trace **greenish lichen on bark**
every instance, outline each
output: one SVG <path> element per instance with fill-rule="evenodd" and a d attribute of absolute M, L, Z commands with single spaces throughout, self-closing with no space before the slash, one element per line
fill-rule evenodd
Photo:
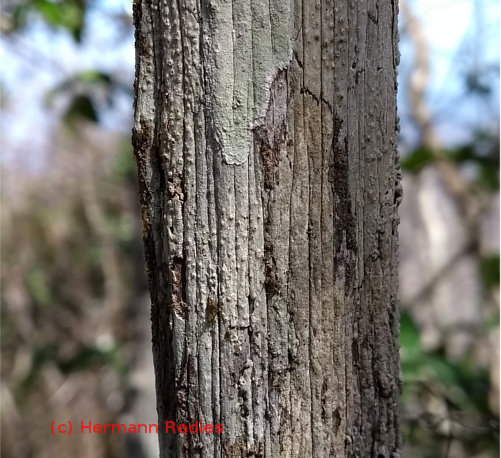
<path fill-rule="evenodd" d="M 270 88 L 277 72 L 287 67 L 291 56 L 291 50 L 289 32 L 290 2 L 286 0 L 256 0 L 252 2 L 236 1 L 232 2 L 211 0 L 207 2 L 204 20 L 204 33 L 206 38 L 204 46 L 205 75 L 207 87 L 207 108 L 210 113 L 215 139 L 218 143 L 227 164 L 240 165 L 248 160 L 253 141 L 252 128 L 260 123 L 268 103 Z"/>

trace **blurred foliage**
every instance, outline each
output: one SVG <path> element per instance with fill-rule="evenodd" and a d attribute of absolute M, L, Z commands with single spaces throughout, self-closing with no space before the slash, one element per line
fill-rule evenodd
<path fill-rule="evenodd" d="M 136 278 L 137 272 L 143 273 L 136 193 L 131 152 L 122 139 L 102 142 L 102 147 L 89 147 L 90 143 L 101 146 L 100 140 L 87 136 L 84 142 L 71 140 L 73 147 L 69 156 L 60 151 L 51 171 L 32 181 L 16 199 L 21 205 L 4 202 L 2 223 L 3 245 L 2 255 L 1 328 L 3 390 L 12 398 L 14 405 L 3 408 L 3 416 L 10 414 L 10 421 L 20 415 L 23 423 L 10 431 L 5 417 L 1 428 L 7 432 L 2 443 L 2 456 L 38 456 L 36 435 L 47 429 L 46 421 L 60 415 L 58 405 L 50 401 L 61 386 L 79 393 L 78 397 L 85 400 L 85 407 L 69 407 L 68 418 L 89 418 L 96 422 L 117 418 L 130 401 L 129 372 L 131 359 L 130 344 L 134 333 L 130 321 L 136 312 L 130 309 L 146 293 L 143 279 Z M 118 445 L 103 456 L 123 456 Z M 29 415 L 42 406 L 45 412 L 40 416 Z M 107 150 L 111 143 L 116 152 L 110 155 Z M 115 399 L 113 406 L 107 401 L 111 396 Z M 22 454 L 19 444 L 23 441 L 25 450 Z M 75 456 L 65 452 L 56 456 Z M 27 183 L 26 178 L 17 177 L 22 182 Z M 80 134 L 84 126 L 80 121 Z"/>
<path fill-rule="evenodd" d="M 59 113 L 61 127 L 54 132 L 50 167 L 37 175 L 16 171 L 9 175 L 11 198 L 4 197 L 2 228 L 2 281 L 0 321 L 2 356 L 2 433 L 1 455 L 6 457 L 69 456 L 124 457 L 125 438 L 95 437 L 97 445 L 79 436 L 70 442 L 50 437 L 47 422 L 55 418 L 91 419 L 95 422 L 105 423 L 118 420 L 132 402 L 134 389 L 130 381 L 130 365 L 135 355 L 131 343 L 135 340 L 134 318 L 138 312 L 130 306 L 145 306 L 143 297 L 147 294 L 143 275 L 136 182 L 130 140 L 119 137 L 98 124 L 103 111 L 113 105 L 120 94 L 131 95 L 132 91 L 110 72 L 91 68 L 64 75 L 44 97 L 43 101 L 54 117 Z M 41 21 L 52 30 L 66 31 L 77 44 L 83 45 L 88 13 L 95 3 L 76 0 L 29 0 L 7 4 L 2 13 L 2 31 L 16 43 L 15 37 L 29 34 L 30 24 Z"/>
<path fill-rule="evenodd" d="M 51 90 L 45 95 L 45 104 L 49 107 L 53 106 L 58 99 L 64 99 L 68 101 L 66 110 L 64 112 L 62 118 L 63 123 L 68 127 L 72 129 L 78 129 L 78 124 L 82 120 L 98 123 L 100 108 L 106 108 L 113 107 L 115 99 L 120 92 L 124 92 L 128 95 L 131 95 L 131 88 L 125 87 L 115 78 L 110 74 L 106 72 L 91 69 L 77 72 L 69 78 L 64 79 L 60 82 Z"/>
<path fill-rule="evenodd" d="M 401 366 L 403 374 L 402 402 L 404 406 L 404 419 L 403 428 L 404 440 L 410 456 L 428 457 L 455 456 L 449 453 L 451 445 L 454 441 L 461 443 L 462 452 L 461 456 L 476 456 L 480 453 L 488 454 L 483 456 L 495 456 L 499 448 L 499 418 L 490 411 L 487 395 L 489 391 L 489 375 L 487 369 L 476 363 L 474 356 L 467 354 L 455 361 L 448 359 L 442 349 L 427 353 L 421 347 L 419 330 L 408 312 L 402 312 L 401 317 L 400 339 L 401 347 Z"/>
<path fill-rule="evenodd" d="M 83 120 L 81 119 L 88 120 L 94 122 L 98 122 L 98 116 L 93 104 L 91 100 L 88 96 L 84 95 L 78 95 L 73 98 L 63 118 L 64 122 L 73 128 L 78 127 L 78 121 Z"/>
<path fill-rule="evenodd" d="M 10 19 L 8 26 L 4 26 L 4 32 L 8 32 L 21 31 L 29 26 L 35 18 L 41 19 L 53 29 L 63 29 L 68 31 L 76 42 L 80 43 L 82 39 L 82 34 L 85 26 L 85 22 L 88 3 L 84 0 L 61 0 L 57 1 L 45 0 L 28 0 L 8 5 L 7 11 Z"/>
<path fill-rule="evenodd" d="M 469 143 L 452 150 L 442 150 L 440 153 L 440 159 L 429 148 L 422 146 L 406 156 L 401 161 L 401 165 L 403 169 L 412 173 L 417 173 L 427 166 L 437 160 L 448 160 L 458 165 L 456 166 L 472 166 L 475 170 L 475 184 L 490 191 L 497 191 L 499 188 L 499 137 L 491 134 L 483 132 L 477 132 L 476 137 Z"/>

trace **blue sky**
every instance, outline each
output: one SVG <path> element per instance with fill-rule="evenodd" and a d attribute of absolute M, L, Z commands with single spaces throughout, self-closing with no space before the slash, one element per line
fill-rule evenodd
<path fill-rule="evenodd" d="M 428 104 L 434 114 L 435 126 L 442 142 L 446 146 L 453 146 L 467 142 L 476 128 L 481 127 L 497 131 L 499 123 L 499 62 L 500 58 L 499 11 L 499 2 L 490 0 L 414 0 L 409 3 L 413 12 L 420 21 L 429 46 L 431 70 L 430 83 L 427 93 Z M 403 32 L 400 46 L 401 52 L 399 106 L 403 123 L 401 129 L 407 129 L 411 142 L 414 136 L 412 126 L 406 125 L 407 102 L 405 88 L 405 79 L 407 70 L 412 63 L 413 48 Z M 486 79 L 496 90 L 484 101 L 467 96 L 464 84 L 464 75 L 475 68 L 481 72 L 482 80 Z M 486 68 L 492 69 L 490 73 L 485 72 Z"/>

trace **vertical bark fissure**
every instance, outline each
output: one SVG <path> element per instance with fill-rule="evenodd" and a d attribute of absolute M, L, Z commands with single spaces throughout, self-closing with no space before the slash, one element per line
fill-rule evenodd
<path fill-rule="evenodd" d="M 293 191 L 294 187 L 293 184 L 296 173 L 295 160 L 296 162 L 295 128 L 296 117 L 294 111 L 289 108 L 292 102 L 296 97 L 294 92 L 296 88 L 292 84 L 289 84 L 287 96 L 287 103 L 289 119 L 289 133 L 289 139 L 287 143 L 287 156 L 291 162 L 289 166 L 291 179 L 289 189 L 289 194 L 287 210 L 289 217 L 289 226 L 287 232 L 287 268 L 285 277 L 286 281 L 286 285 L 285 296 L 287 300 L 287 310 L 288 324 L 287 335 L 289 371 L 292 372 L 296 366 L 295 340 L 294 311 L 292 307 L 291 272 L 292 242 L 292 227 Z M 287 414 L 288 424 L 292 426 L 293 422 L 292 407 L 293 400 L 292 395 L 292 376 L 289 372 L 288 383 L 288 410 Z M 290 68 L 291 73 L 296 71 L 297 59 L 293 59 Z M 292 77 L 288 80 L 291 83 Z"/>
<path fill-rule="evenodd" d="M 260 328 L 254 329 L 255 324 L 253 318 L 256 307 L 256 303 L 259 311 L 259 300 L 257 291 L 252 291 L 254 287 L 257 272 L 253 272 L 253 276 L 254 280 L 250 279 L 249 286 L 252 303 L 249 304 L 250 310 L 249 319 L 252 332 L 252 338 L 250 342 L 251 359 L 253 363 L 252 374 L 252 392 L 253 397 L 252 401 L 256 414 L 253 418 L 254 426 L 254 441 L 256 445 L 256 456 L 264 455 L 265 447 L 263 443 L 265 440 L 264 435 L 266 434 L 263 427 L 259 424 L 262 419 L 260 414 L 262 409 L 258 409 L 257 405 L 259 393 L 256 383 L 262 376 L 261 372 L 262 368 L 256 360 L 256 356 L 259 348 L 257 341 L 262 331 Z M 253 222 L 251 197 L 251 193 L 259 195 L 257 187 L 255 172 L 257 160 L 257 155 L 253 154 L 249 159 L 249 172 L 252 172 L 253 181 L 249 190 L 249 232 L 253 227 Z M 254 51 L 253 47 L 254 39 L 254 18 L 251 4 L 250 27 L 250 36 L 252 45 L 249 50 L 250 58 L 250 68 L 253 76 L 255 72 L 254 61 Z M 254 266 L 251 262 L 251 258 L 254 253 L 251 249 L 251 239 L 249 236 L 249 255 L 248 264 L 250 273 Z M 248 100 L 251 98 L 249 94 L 250 92 L 252 95 L 253 106 L 255 103 L 255 97 L 253 87 L 253 82 L 248 82 Z M 248 108 L 249 117 L 253 116 L 253 107 Z M 252 241 L 256 241 L 257 233 L 252 234 Z M 261 399 L 261 403 L 265 403 L 265 399 Z M 261 432 L 264 437 L 259 437 Z M 249 181 L 251 177 L 251 173 L 249 173 Z M 251 148 L 256 148 L 253 144 Z M 257 370 L 256 366 L 260 367 Z"/>
<path fill-rule="evenodd" d="M 308 320 L 307 324 L 308 332 L 307 355 L 307 366 L 306 377 L 308 381 L 307 388 L 309 391 L 309 397 L 304 401 L 308 401 L 309 421 L 308 430 L 310 442 L 311 441 L 313 429 L 313 411 L 311 403 L 312 390 L 310 377 L 311 371 L 311 292 L 309 282 L 308 283 Z M 306 69 L 307 63 L 305 49 L 306 51 L 306 33 L 307 31 L 304 22 L 304 20 L 307 15 L 305 5 L 307 4 L 307 0 L 302 0 L 301 28 L 302 42 L 302 59 L 303 65 L 302 72 L 302 76 L 300 88 L 302 95 L 302 106 L 301 113 L 302 117 L 303 137 L 305 134 L 307 123 L 305 117 L 305 105 L 306 94 L 304 90 L 306 77 Z M 308 256 L 306 260 L 308 264 L 308 278 L 310 278 L 309 239 L 308 242 Z M 307 198 L 309 203 L 310 199 L 309 184 L 309 168 L 305 173 L 308 173 L 308 193 Z M 308 219 L 307 233 L 310 234 L 309 217 Z M 313 452 L 310 450 L 303 450 L 302 453 L 304 454 Z M 308 154 L 308 145 L 306 141 L 304 146 Z M 309 165 L 307 158 L 306 164 Z M 309 209 L 306 214 L 309 215 Z"/>
<path fill-rule="evenodd" d="M 194 370 L 192 367 L 192 355 L 188 353 L 188 348 L 193 345 L 188 341 L 190 330 L 189 323 L 190 319 L 189 315 L 196 313 L 196 305 L 192 303 L 187 302 L 187 265 L 187 246 L 183 242 L 182 253 L 182 260 L 181 295 L 182 301 L 186 304 L 184 340 L 183 346 L 186 359 L 185 367 L 186 389 L 186 411 L 185 416 L 180 418 L 180 422 L 184 421 L 191 417 L 193 413 L 190 409 L 196 409 L 197 399 L 192 399 L 191 392 L 192 379 Z M 185 81 L 187 77 L 185 73 L 185 55 L 184 48 L 186 42 L 183 33 L 183 23 L 182 16 L 186 13 L 185 4 L 181 8 L 181 0 L 176 0 L 177 10 L 179 17 L 179 38 L 181 43 L 179 48 L 181 53 L 180 60 L 181 72 L 182 76 L 181 85 L 182 92 L 185 96 L 182 101 L 183 112 L 182 117 L 182 178 L 181 177 L 182 188 L 185 192 L 185 198 L 188 191 L 186 188 L 186 126 L 186 117 L 187 93 Z M 183 445 L 184 451 L 193 454 L 193 441 L 192 436 L 188 436 L 187 440 Z M 182 209 L 183 227 L 183 233 L 189 230 L 186 220 L 190 216 Z M 198 353 L 195 347 L 195 354 Z"/>
<path fill-rule="evenodd" d="M 220 230 L 219 221 L 214 213 L 208 218 L 212 223 L 211 235 L 214 243 L 213 252 L 216 263 L 214 268 L 214 272 L 216 283 L 214 293 L 218 304 L 217 321 L 217 327 L 213 333 L 213 343 L 217 343 L 216 349 L 213 349 L 212 356 L 214 359 L 214 353 L 216 353 L 217 366 L 213 370 L 213 374 L 217 372 L 217 380 L 215 388 L 213 386 L 213 393 L 218 395 L 213 400 L 214 415 L 213 415 L 214 421 L 221 421 L 221 408 L 220 401 L 223 395 L 221 386 L 222 372 L 222 357 L 220 349 L 222 345 L 221 338 L 222 319 L 221 312 L 221 300 L 219 276 L 220 244 Z M 210 190 L 212 199 L 211 208 L 217 208 L 217 195 L 215 188 L 216 167 L 215 163 L 213 146 L 211 142 L 211 149 L 208 149 L 210 157 L 209 166 L 208 168 L 211 172 Z M 218 440 L 216 440 L 215 449 L 216 456 L 222 452 L 222 444 L 217 445 Z M 207 136 L 207 140 L 211 141 L 210 132 Z M 210 115 L 208 118 L 210 124 Z"/>
<path fill-rule="evenodd" d="M 161 419 L 174 419 L 177 400 L 175 368 L 175 361 L 169 361 L 165 368 L 159 367 L 162 353 L 167 353 L 172 340 L 170 316 L 165 308 L 170 306 L 169 297 L 172 293 L 173 285 L 169 271 L 170 267 L 168 260 L 163 260 L 161 254 L 164 250 L 164 244 L 168 243 L 162 222 L 166 212 L 165 205 L 165 196 L 167 185 L 161 153 L 160 137 L 161 127 L 161 117 L 157 114 L 154 119 L 154 140 L 155 144 L 151 151 L 158 156 L 158 163 L 151 163 L 152 173 L 158 173 L 160 177 L 159 189 L 155 191 L 159 202 L 155 213 L 151 216 L 157 227 L 154 232 L 159 239 L 160 246 L 155 248 L 154 256 L 158 256 L 160 262 L 152 269 L 157 269 L 158 277 L 156 283 L 157 287 L 156 296 L 152 305 L 152 319 L 154 320 L 153 339 L 157 341 L 157 354 L 154 360 L 158 374 L 156 388 L 160 396 L 157 400 L 157 408 Z M 163 48 L 159 43 L 161 35 L 156 31 L 160 29 L 158 25 L 160 18 L 152 15 L 150 10 L 151 20 L 151 32 L 153 40 L 154 69 L 156 73 L 154 80 L 153 96 L 156 105 L 163 83 L 163 65 L 164 61 Z M 160 284 L 167 280 L 172 286 L 168 287 L 166 294 L 159 292 Z M 159 102 L 156 109 L 161 113 L 163 108 Z M 157 315 L 157 320 L 155 320 L 155 311 Z"/>
<path fill-rule="evenodd" d="M 320 51 L 319 55 L 320 79 L 320 100 L 319 104 L 320 108 L 320 157 L 319 161 L 320 177 L 320 203 L 319 226 L 319 239 L 320 251 L 319 258 L 320 264 L 319 283 L 319 302 L 320 310 L 319 312 L 320 320 L 323 324 L 323 329 L 321 329 L 321 347 L 328 345 L 329 341 L 325 333 L 326 329 L 329 325 L 329 317 L 325 316 L 323 308 L 324 305 L 322 292 L 324 283 L 323 274 L 325 270 L 324 258 L 323 233 L 323 221 L 325 201 L 324 190 L 324 176 L 323 172 L 324 160 L 324 99 L 325 95 L 324 90 L 323 54 L 324 38 L 323 22 L 324 18 L 324 10 L 325 6 L 324 2 L 320 2 L 319 25 L 320 26 L 319 39 Z M 325 375 L 327 367 L 325 367 L 324 352 L 322 347 L 320 355 L 321 359 L 319 364 L 322 369 L 319 381 L 320 392 L 319 393 L 319 416 L 323 425 L 323 429 L 320 436 L 320 454 L 326 456 L 325 449 L 329 441 L 324 431 L 328 426 L 328 422 L 326 412 L 326 389 Z"/>

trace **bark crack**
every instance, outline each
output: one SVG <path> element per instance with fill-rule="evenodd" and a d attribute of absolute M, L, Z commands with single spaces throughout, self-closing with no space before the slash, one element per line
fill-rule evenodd
<path fill-rule="evenodd" d="M 326 106 L 332 114 L 333 112 L 332 106 L 330 102 L 324 98 L 322 94 L 318 95 L 306 87 L 304 85 L 300 90 L 300 94 L 305 94 L 309 96 L 315 101 L 317 105 L 321 105 L 321 104 Z"/>

